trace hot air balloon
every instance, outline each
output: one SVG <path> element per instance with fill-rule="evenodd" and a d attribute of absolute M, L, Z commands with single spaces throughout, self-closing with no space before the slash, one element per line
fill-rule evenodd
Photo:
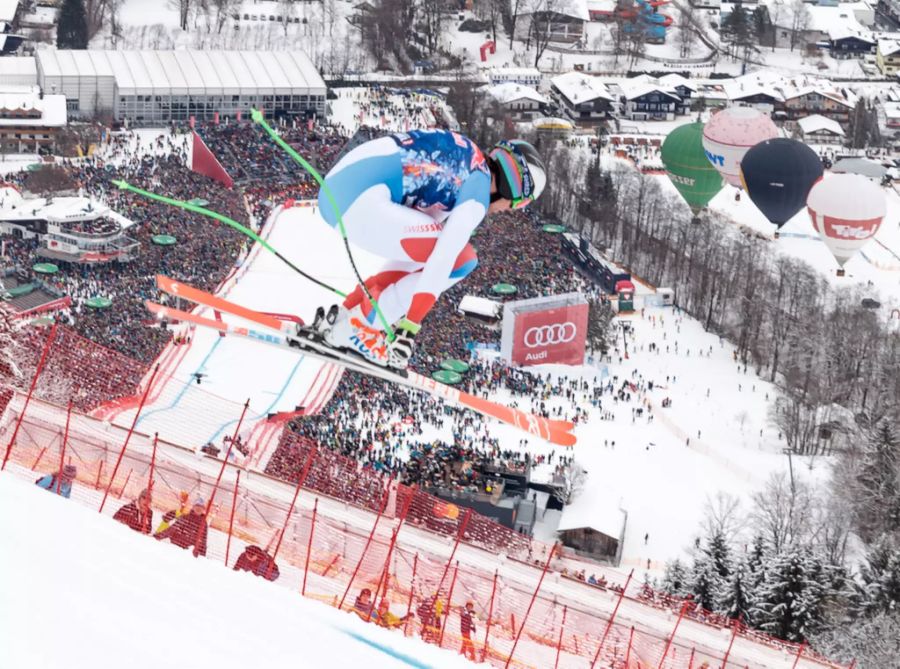
<path fill-rule="evenodd" d="M 661 157 L 669 178 L 696 216 L 723 187 L 722 178 L 706 158 L 702 143 L 703 123 L 696 122 L 680 126 L 668 134 L 661 148 Z"/>
<path fill-rule="evenodd" d="M 823 176 L 823 167 L 819 158 L 814 151 L 799 141 L 783 138 L 775 138 L 760 143 L 748 150 L 741 162 L 741 178 L 745 188 L 752 201 L 768 220 L 780 228 L 805 205 L 811 186 Z"/>
<path fill-rule="evenodd" d="M 778 137 L 778 130 L 768 115 L 749 107 L 729 107 L 715 114 L 704 126 L 702 142 L 707 158 L 728 183 L 741 188 L 740 173 L 741 160 L 749 149 L 762 141 Z"/>
<path fill-rule="evenodd" d="M 837 274 L 843 277 L 843 266 L 870 239 L 875 235 L 886 213 L 886 200 L 883 190 L 869 179 L 857 174 L 837 174 L 815 184 L 810 191 L 807 203 L 808 210 L 814 226 L 840 266 Z"/>

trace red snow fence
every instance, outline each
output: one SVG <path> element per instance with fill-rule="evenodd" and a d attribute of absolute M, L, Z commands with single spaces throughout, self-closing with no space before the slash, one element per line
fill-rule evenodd
<path fill-rule="evenodd" d="M 808 649 L 734 626 L 735 622 L 712 618 L 687 602 L 656 593 L 620 571 L 579 560 L 559 547 L 537 542 L 466 509 L 390 479 L 293 433 L 284 433 L 300 463 L 290 482 L 236 466 L 227 451 L 219 458 L 89 416 L 74 403 L 63 406 L 36 396 L 33 382 L 24 389 L 0 385 L 0 448 L 7 457 L 3 475 L 48 482 L 46 493 L 35 487 L 35 494 L 60 494 L 122 522 L 122 532 L 138 531 L 234 569 L 245 570 L 305 597 L 316 599 L 364 619 L 497 667 L 601 667 L 605 669 L 698 669 L 704 665 L 740 669 L 757 666 L 838 667 Z M 45 357 L 36 349 L 36 370 L 47 369 L 54 345 Z M 582 581 L 584 570 L 596 576 L 602 586 Z M 236 424 L 244 407 L 234 406 Z"/>

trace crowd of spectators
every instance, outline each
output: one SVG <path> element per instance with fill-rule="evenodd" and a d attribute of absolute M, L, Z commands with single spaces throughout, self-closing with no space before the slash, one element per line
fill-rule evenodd
<path fill-rule="evenodd" d="M 149 140 L 131 131 L 112 135 L 111 144 L 90 158 L 61 163 L 71 174 L 84 194 L 101 199 L 115 211 L 134 223 L 126 233 L 140 243 L 140 250 L 130 262 L 86 265 L 57 261 L 60 272 L 42 280 L 52 289 L 73 298 L 72 308 L 62 314 L 62 320 L 83 336 L 148 364 L 156 358 L 170 338 L 168 331 L 147 326 L 149 319 L 143 304 L 144 300 L 157 297 L 154 276 L 162 273 L 210 290 L 226 277 L 245 246 L 245 240 L 231 229 L 198 215 L 118 189 L 111 181 L 122 178 L 135 186 L 181 200 L 205 198 L 214 209 L 246 225 L 251 222 L 239 190 L 229 190 L 209 178 L 192 172 L 185 164 L 186 151 L 183 136 L 176 132 Z M 29 268 L 36 260 L 36 242 L 10 238 L 6 253 L 19 268 Z M 84 305 L 87 300 L 96 296 L 108 297 L 114 303 L 107 309 L 93 309 Z M 151 237 L 159 234 L 173 235 L 178 243 L 173 246 L 156 246 Z M 81 231 L 106 232 L 106 224 L 99 228 L 79 223 Z M 21 186 L 25 175 L 10 175 L 9 180 Z"/>
<path fill-rule="evenodd" d="M 446 119 L 445 105 L 442 98 L 430 91 L 424 90 L 415 91 L 377 86 L 363 89 L 343 89 L 337 91 L 339 105 L 348 101 L 352 103 L 356 127 L 363 126 L 377 128 L 384 132 L 407 131 L 411 129 L 432 128 L 445 123 Z M 337 127 L 345 135 L 353 134 L 354 128 L 338 122 Z"/>

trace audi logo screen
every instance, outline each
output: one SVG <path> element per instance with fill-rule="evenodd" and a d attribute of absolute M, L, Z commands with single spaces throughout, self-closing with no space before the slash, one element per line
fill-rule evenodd
<path fill-rule="evenodd" d="M 523 366 L 548 363 L 578 365 L 583 363 L 585 350 L 588 310 L 586 302 L 561 308 L 541 309 L 516 313 L 513 339 L 512 362 Z"/>

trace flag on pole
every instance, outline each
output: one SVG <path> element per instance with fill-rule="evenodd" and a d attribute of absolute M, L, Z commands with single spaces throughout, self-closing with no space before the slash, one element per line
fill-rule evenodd
<path fill-rule="evenodd" d="M 193 132 L 193 144 L 191 170 L 215 180 L 221 183 L 228 188 L 233 187 L 233 180 L 222 165 L 196 132 Z"/>

